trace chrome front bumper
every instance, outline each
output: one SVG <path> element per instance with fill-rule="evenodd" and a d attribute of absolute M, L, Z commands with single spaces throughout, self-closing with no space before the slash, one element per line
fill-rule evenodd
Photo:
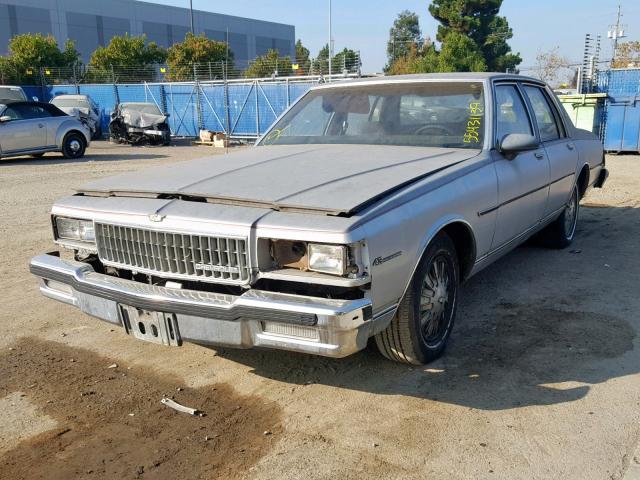
<path fill-rule="evenodd" d="M 334 357 L 344 357 L 364 348 L 373 329 L 371 302 L 366 299 L 348 301 L 327 299 L 255 290 L 250 290 L 238 296 L 149 285 L 97 273 L 89 264 L 64 259 L 47 254 L 34 257 L 30 263 L 30 271 L 40 279 L 40 290 L 45 296 L 77 307 L 83 312 L 129 330 L 123 314 L 124 307 L 133 307 L 143 312 L 160 312 L 172 315 L 173 321 L 177 325 L 178 345 L 182 340 L 205 345 L 243 348 L 264 347 L 288 350 Z"/>

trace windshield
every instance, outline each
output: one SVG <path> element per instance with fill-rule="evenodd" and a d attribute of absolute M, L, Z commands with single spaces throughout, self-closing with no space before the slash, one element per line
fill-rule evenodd
<path fill-rule="evenodd" d="M 358 144 L 465 148 L 480 149 L 483 143 L 485 123 L 483 85 L 479 82 L 424 82 L 408 84 L 362 85 L 313 90 L 303 97 L 264 137 L 259 145 L 306 144 Z"/>
<path fill-rule="evenodd" d="M 0 87 L 0 99 L 7 100 L 23 101 L 26 100 L 26 97 L 21 89 L 17 87 Z"/>
<path fill-rule="evenodd" d="M 122 104 L 121 107 L 123 112 L 128 110 L 129 111 L 133 111 L 141 113 L 157 115 L 163 115 L 157 105 L 153 104 L 141 103 L 132 103 L 130 104 Z"/>
<path fill-rule="evenodd" d="M 89 102 L 85 99 L 61 98 L 55 98 L 50 102 L 60 108 L 87 108 L 87 109 L 91 108 Z"/>

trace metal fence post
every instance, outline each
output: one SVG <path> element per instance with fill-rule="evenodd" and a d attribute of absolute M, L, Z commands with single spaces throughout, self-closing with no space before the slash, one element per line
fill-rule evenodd
<path fill-rule="evenodd" d="M 195 82 L 196 98 L 196 109 L 197 113 L 198 131 L 199 136 L 199 130 L 202 130 L 204 128 L 204 124 L 202 111 L 201 104 L 201 92 L 199 82 L 197 78 L 196 70 L 196 66 L 194 62 L 193 66 L 193 70 Z"/>
<path fill-rule="evenodd" d="M 41 83 L 40 88 L 41 86 L 41 96 L 40 100 L 44 102 L 45 102 L 49 99 L 46 98 L 46 81 L 43 67 L 40 67 L 39 70 Z"/>
<path fill-rule="evenodd" d="M 225 132 L 227 141 L 230 138 L 232 133 L 231 130 L 230 111 L 229 96 L 229 86 L 228 82 L 227 75 L 226 65 L 224 65 L 224 98 L 225 114 L 226 130 Z"/>
<path fill-rule="evenodd" d="M 162 112 L 166 114 L 167 112 L 167 102 L 165 86 L 166 85 L 162 84 L 160 86 L 160 100 L 162 111 Z"/>
<path fill-rule="evenodd" d="M 285 81 L 286 83 L 286 97 L 287 107 L 291 106 L 290 105 L 290 89 L 289 78 L 287 77 Z"/>
<path fill-rule="evenodd" d="M 260 124 L 259 105 L 258 84 L 258 80 L 254 81 L 255 98 L 256 120 L 256 135 L 260 136 Z"/>
<path fill-rule="evenodd" d="M 77 78 L 76 71 L 77 62 L 74 62 L 72 65 L 73 80 L 76 92 L 76 94 L 80 94 L 80 91 Z"/>

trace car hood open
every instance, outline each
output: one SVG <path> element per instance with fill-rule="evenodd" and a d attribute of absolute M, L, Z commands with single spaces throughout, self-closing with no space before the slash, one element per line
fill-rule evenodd
<path fill-rule="evenodd" d="M 351 214 L 379 199 L 390 192 L 478 154 L 478 150 L 460 149 L 359 145 L 297 145 L 293 146 L 274 146 L 250 148 L 225 156 L 216 156 L 149 169 L 141 172 L 126 174 L 93 182 L 79 189 L 79 194 L 104 196 L 131 196 L 196 199 L 209 202 L 245 205 L 283 210 L 311 211 L 333 215 Z"/>

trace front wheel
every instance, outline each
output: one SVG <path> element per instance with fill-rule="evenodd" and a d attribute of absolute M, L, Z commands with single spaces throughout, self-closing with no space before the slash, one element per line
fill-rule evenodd
<path fill-rule="evenodd" d="M 377 347 L 386 358 L 400 362 L 419 365 L 428 363 L 439 357 L 443 352 L 452 329 L 455 317 L 459 284 L 459 266 L 457 254 L 451 238 L 442 231 L 436 236 L 428 247 L 412 279 L 409 287 L 400 303 L 396 314 L 387 328 L 375 336 Z"/>
<path fill-rule="evenodd" d="M 86 142 L 82 135 L 78 133 L 72 132 L 66 135 L 63 141 L 62 150 L 63 156 L 66 158 L 80 158 L 84 155 L 86 147 Z"/>
<path fill-rule="evenodd" d="M 574 185 L 571 196 L 562 213 L 558 218 L 539 233 L 539 238 L 543 246 L 555 249 L 562 249 L 568 247 L 572 242 L 575 236 L 577 225 L 579 210 L 579 198 L 578 187 Z"/>

